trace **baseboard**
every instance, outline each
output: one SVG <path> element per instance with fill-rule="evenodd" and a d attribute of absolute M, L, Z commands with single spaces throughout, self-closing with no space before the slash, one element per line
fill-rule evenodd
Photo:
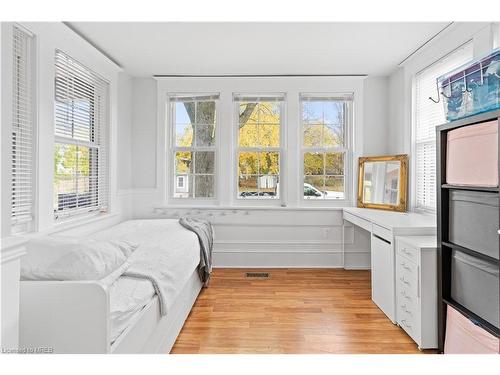
<path fill-rule="evenodd" d="M 344 266 L 344 269 L 347 270 L 371 270 L 371 267 L 363 266 Z"/>
<path fill-rule="evenodd" d="M 271 251 L 252 251 L 248 252 L 236 251 L 232 252 L 228 251 L 214 253 L 214 267 L 241 268 L 337 268 L 342 267 L 342 254 L 340 251 L 330 252 L 318 251 L 320 252 L 309 251 L 305 252 L 289 251 L 269 252 Z"/>
<path fill-rule="evenodd" d="M 213 257 L 214 267 L 219 268 L 335 268 L 358 269 L 369 269 L 369 254 L 360 251 L 355 262 L 351 261 L 344 265 L 343 256 L 342 251 L 328 251 L 322 250 L 313 250 L 299 251 L 295 250 L 289 251 L 232 251 L 214 252 Z"/>

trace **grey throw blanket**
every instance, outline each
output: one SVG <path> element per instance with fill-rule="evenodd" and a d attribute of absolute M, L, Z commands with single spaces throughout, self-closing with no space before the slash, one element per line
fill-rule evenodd
<path fill-rule="evenodd" d="M 200 247 L 200 262 L 198 268 L 198 273 L 202 282 L 207 286 L 209 281 L 212 269 L 213 232 L 213 229 L 210 221 L 186 217 L 183 217 L 178 220 L 180 224 L 187 229 L 192 231 L 198 236 Z"/>
<path fill-rule="evenodd" d="M 169 307 L 168 303 L 172 301 L 178 292 L 175 288 L 176 283 L 175 281 L 180 275 L 174 273 L 171 266 L 172 262 L 170 255 L 164 248 L 156 247 L 147 247 L 143 248 L 139 248 L 128 261 L 130 265 L 123 274 L 123 276 L 134 278 L 149 280 L 153 286 L 160 303 L 160 312 L 162 316 L 166 315 Z"/>

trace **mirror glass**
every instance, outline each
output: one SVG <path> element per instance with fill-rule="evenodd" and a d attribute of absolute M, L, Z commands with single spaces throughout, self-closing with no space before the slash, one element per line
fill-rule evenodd
<path fill-rule="evenodd" d="M 401 163 L 400 161 L 379 161 L 375 162 L 366 162 L 364 167 L 363 190 L 363 203 L 383 204 L 394 205 L 398 204 L 399 198 L 399 182 Z"/>
<path fill-rule="evenodd" d="M 388 156 L 382 156 L 360 157 L 359 162 L 358 189 L 357 206 L 365 208 L 374 208 L 402 212 L 406 211 L 407 205 L 407 187 L 408 165 L 408 155 L 390 155 Z"/>

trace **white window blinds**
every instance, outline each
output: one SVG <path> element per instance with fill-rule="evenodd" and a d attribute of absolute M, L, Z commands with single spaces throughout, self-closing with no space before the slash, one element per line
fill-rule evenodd
<path fill-rule="evenodd" d="M 56 219 L 64 216 L 100 210 L 105 211 L 108 205 L 108 181 L 109 177 L 108 154 L 108 134 L 109 130 L 108 111 L 108 98 L 109 84 L 95 73 L 61 51 L 56 51 L 55 65 L 56 69 L 55 80 L 55 140 L 54 163 L 54 211 Z"/>
<path fill-rule="evenodd" d="M 32 63 L 34 59 L 32 55 L 33 37 L 18 27 L 13 27 L 13 55 L 12 118 L 11 146 L 12 154 L 11 186 L 12 190 L 11 203 L 11 216 L 12 232 L 19 232 L 31 230 L 31 223 L 33 219 L 33 198 L 34 178 L 33 173 L 34 143 L 33 114 Z"/>
<path fill-rule="evenodd" d="M 438 95 L 436 83 L 436 79 L 440 76 L 447 73 L 472 59 L 473 56 L 472 43 L 470 42 L 457 49 L 423 70 L 416 74 L 414 84 L 414 129 L 416 185 L 416 208 L 431 211 L 435 211 L 436 207 L 436 167 L 435 156 L 436 150 L 435 126 L 445 123 L 445 119 L 442 98 L 439 104 L 429 100 L 429 97 L 436 99 Z"/>
<path fill-rule="evenodd" d="M 494 48 L 499 48 L 500 46 L 500 23 L 494 23 L 493 26 L 493 44 Z"/>

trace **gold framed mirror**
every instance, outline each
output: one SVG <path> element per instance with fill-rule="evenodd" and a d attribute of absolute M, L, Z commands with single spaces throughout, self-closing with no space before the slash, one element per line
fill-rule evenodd
<path fill-rule="evenodd" d="M 359 157 L 358 184 L 358 192 L 357 207 L 380 209 L 402 212 L 407 211 L 408 168 L 408 155 L 394 155 L 392 156 Z"/>

